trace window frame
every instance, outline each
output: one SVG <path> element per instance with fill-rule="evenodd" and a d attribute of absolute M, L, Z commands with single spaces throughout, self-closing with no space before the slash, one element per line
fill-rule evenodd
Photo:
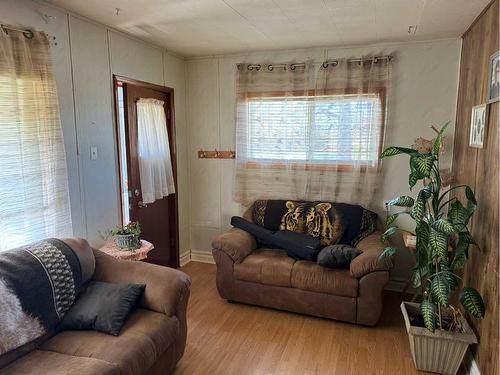
<path fill-rule="evenodd" d="M 246 105 L 253 99 L 261 98 L 284 97 L 292 97 L 296 96 L 309 97 L 351 95 L 359 94 L 361 95 L 374 94 L 378 96 L 380 100 L 381 112 L 380 130 L 377 151 L 377 155 L 380 155 L 383 145 L 385 131 L 386 109 L 386 87 L 375 87 L 370 89 L 366 88 L 330 89 L 322 90 L 286 91 L 252 92 L 246 93 L 244 97 L 239 100 L 239 104 L 243 103 Z M 263 163 L 256 161 L 247 161 L 244 166 L 248 169 L 260 169 L 283 170 L 287 169 L 313 171 L 331 171 L 350 172 L 355 170 L 359 170 L 364 173 L 365 172 L 376 171 L 380 169 L 380 162 L 377 158 L 376 166 L 366 165 L 355 166 L 352 164 L 313 163 L 294 161 L 287 163 L 281 163 L 277 162 L 269 163 Z"/>

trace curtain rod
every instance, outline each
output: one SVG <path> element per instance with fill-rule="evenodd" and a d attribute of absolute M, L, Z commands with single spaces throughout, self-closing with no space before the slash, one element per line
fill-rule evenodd
<path fill-rule="evenodd" d="M 19 28 L 14 27 L 3 24 L 1 24 L 0 27 L 7 35 L 9 34 L 8 30 L 18 31 L 23 33 L 23 34 L 26 38 L 31 39 L 35 36 L 34 35 L 33 31 L 29 29 L 25 29 Z"/>
<path fill-rule="evenodd" d="M 34 32 L 31 30 L 27 28 L 15 27 L 4 24 L 0 24 L 0 28 L 6 35 L 10 35 L 9 34 L 8 30 L 18 31 L 23 33 L 24 36 L 28 39 L 32 39 L 34 36 Z M 49 43 L 53 43 L 53 45 L 57 46 L 58 44 L 56 40 L 56 37 L 45 33 L 45 34 L 49 41 Z"/>
<path fill-rule="evenodd" d="M 377 56 L 365 58 L 350 59 L 346 61 L 349 63 L 359 63 L 371 61 L 376 64 L 378 61 L 385 60 L 389 62 L 393 60 L 393 55 L 386 55 L 382 56 Z M 306 65 L 306 63 L 294 63 L 290 64 L 271 64 L 265 65 L 270 72 L 276 68 L 282 68 L 286 69 L 288 67 L 292 70 L 296 70 L 296 68 L 304 68 Z M 333 60 L 327 60 L 321 63 L 321 66 L 326 69 L 329 65 L 334 67 L 339 64 L 339 59 L 335 59 Z M 261 64 L 248 64 L 247 67 L 248 70 L 260 70 L 262 66 Z M 242 68 L 242 64 L 238 64 L 238 69 Z"/>

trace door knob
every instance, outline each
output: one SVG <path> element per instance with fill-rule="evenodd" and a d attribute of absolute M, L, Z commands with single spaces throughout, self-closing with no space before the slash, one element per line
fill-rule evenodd
<path fill-rule="evenodd" d="M 144 201 L 139 201 L 138 203 L 138 207 L 141 208 L 146 208 L 147 206 L 148 205 L 142 202 Z"/>

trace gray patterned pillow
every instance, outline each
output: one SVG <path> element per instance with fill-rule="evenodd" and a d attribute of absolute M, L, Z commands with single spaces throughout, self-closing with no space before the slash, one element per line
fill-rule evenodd
<path fill-rule="evenodd" d="M 317 257 L 317 264 L 324 267 L 336 269 L 343 269 L 348 268 L 352 260 L 363 252 L 348 245 L 338 244 L 325 247 L 321 250 Z"/>

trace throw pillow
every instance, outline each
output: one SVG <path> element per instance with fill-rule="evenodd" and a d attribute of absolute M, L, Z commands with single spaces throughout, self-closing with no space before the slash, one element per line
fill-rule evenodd
<path fill-rule="evenodd" d="M 64 330 L 94 330 L 113 335 L 118 336 L 126 320 L 132 309 L 144 291 L 145 285 L 135 284 L 119 284 L 100 282 L 90 282 L 86 289 L 67 313 L 60 324 L 60 328 Z"/>
<path fill-rule="evenodd" d="M 317 264 L 324 267 L 336 269 L 348 268 L 352 260 L 363 252 L 348 245 L 332 245 L 324 248 L 320 251 L 317 257 Z"/>

